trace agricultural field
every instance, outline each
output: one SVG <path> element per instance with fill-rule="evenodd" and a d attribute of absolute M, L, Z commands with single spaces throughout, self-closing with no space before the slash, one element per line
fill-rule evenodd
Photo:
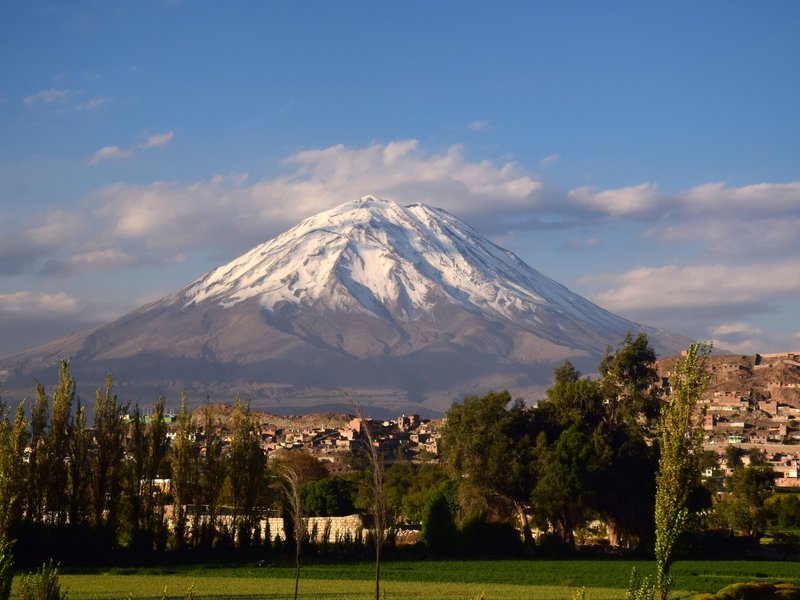
<path fill-rule="evenodd" d="M 570 599 L 577 588 L 585 588 L 588 600 L 623 599 L 633 566 L 641 576 L 651 571 L 653 562 L 613 560 L 535 561 L 485 561 L 403 561 L 387 562 L 382 565 L 382 597 L 455 600 L 465 600 L 482 596 L 486 600 L 539 599 Z M 291 598 L 294 587 L 294 570 L 286 565 L 266 565 L 262 567 L 209 565 L 169 569 L 151 568 L 96 570 L 65 570 L 61 574 L 62 589 L 68 592 L 70 600 L 131 598 L 159 600 L 163 598 L 222 599 Z M 673 566 L 675 598 L 688 598 L 699 592 L 714 592 L 731 583 L 745 581 L 782 581 L 800 585 L 800 562 L 728 561 L 682 561 Z M 368 563 L 307 565 L 303 567 L 300 584 L 300 598 L 367 599 L 373 594 L 372 566 Z"/>

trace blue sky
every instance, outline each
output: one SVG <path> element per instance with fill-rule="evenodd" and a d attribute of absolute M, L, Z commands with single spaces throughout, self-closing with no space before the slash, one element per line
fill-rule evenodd
<path fill-rule="evenodd" d="M 315 212 L 370 193 L 407 203 L 421 201 L 448 209 L 549 276 L 616 313 L 742 352 L 800 350 L 800 76 L 800 4 L 796 2 L 401 2 L 59 2 L 0 0 L 0 355 L 8 355 L 117 316 L 176 289 Z"/>

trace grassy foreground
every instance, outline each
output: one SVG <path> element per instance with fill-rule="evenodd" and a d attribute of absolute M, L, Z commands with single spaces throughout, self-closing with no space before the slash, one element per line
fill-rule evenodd
<path fill-rule="evenodd" d="M 532 561 L 488 561 L 405 561 L 387 562 L 382 565 L 382 588 L 387 599 L 400 598 L 463 600 L 483 594 L 485 600 L 540 599 L 570 599 L 576 588 L 585 587 L 588 600 L 622 599 L 632 568 L 636 567 L 639 575 L 651 572 L 653 562 L 616 560 Z M 285 566 L 245 567 L 212 566 L 166 569 L 117 569 L 87 572 L 64 571 L 60 576 L 63 589 L 68 592 L 70 600 L 135 598 L 140 599 L 183 598 L 191 588 L 196 599 L 245 598 L 290 598 L 294 589 L 293 570 Z M 720 561 L 683 561 L 673 567 L 675 598 L 684 598 L 699 592 L 714 592 L 731 583 L 745 581 L 783 581 L 800 584 L 800 562 Z M 303 598 L 367 599 L 373 593 L 372 566 L 368 563 L 307 565 L 302 570 L 299 595 Z"/>

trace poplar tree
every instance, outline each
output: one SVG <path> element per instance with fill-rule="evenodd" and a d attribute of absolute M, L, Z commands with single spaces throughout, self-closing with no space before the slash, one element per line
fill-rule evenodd
<path fill-rule="evenodd" d="M 227 473 L 226 458 L 223 454 L 223 443 L 218 431 L 219 426 L 212 407 L 205 405 L 202 411 L 204 437 L 200 461 L 200 477 L 199 481 L 200 491 L 199 495 L 201 501 L 206 507 L 207 520 L 203 528 L 202 542 L 210 548 L 216 535 L 217 521 L 221 494 Z"/>
<path fill-rule="evenodd" d="M 173 497 L 173 514 L 176 548 L 183 548 L 186 543 L 186 514 L 188 505 L 195 502 L 198 474 L 198 463 L 195 442 L 195 429 L 190 412 L 187 409 L 185 393 L 182 393 L 181 406 L 177 421 L 177 429 L 170 448 L 170 458 L 172 469 L 172 477 L 171 486 Z"/>
<path fill-rule="evenodd" d="M 155 541 L 158 546 L 162 537 L 164 525 L 163 502 L 158 501 L 158 495 L 154 480 L 161 475 L 160 470 L 167 454 L 168 447 L 166 434 L 167 428 L 164 416 L 165 410 L 165 400 L 164 396 L 160 396 L 152 412 L 152 418 L 147 430 L 147 451 L 144 472 L 144 477 L 147 482 L 143 505 L 144 513 L 143 526 L 151 541 Z"/>
<path fill-rule="evenodd" d="M 74 527 L 86 524 L 89 517 L 89 493 L 91 486 L 91 466 L 89 452 L 89 438 L 86 428 L 85 417 L 86 419 L 85 408 L 78 400 L 74 417 L 71 422 L 69 428 L 70 432 L 68 442 L 70 460 L 68 470 L 68 486 L 69 520 L 70 525 Z"/>
<path fill-rule="evenodd" d="M 673 548 L 678 537 L 685 529 L 689 516 L 688 502 L 690 494 L 699 480 L 699 461 L 702 450 L 703 429 L 701 420 L 696 413 L 697 404 L 709 381 L 707 362 L 712 347 L 708 344 L 692 344 L 681 361 L 676 366 L 672 376 L 670 395 L 661 409 L 658 426 L 658 438 L 660 457 L 656 480 L 655 514 L 656 536 L 656 566 L 655 597 L 661 600 L 666 600 L 671 584 L 669 572 L 673 557 Z"/>
<path fill-rule="evenodd" d="M 139 405 L 135 404 L 131 416 L 132 421 L 130 430 L 128 446 L 128 453 L 130 457 L 128 478 L 128 493 L 130 504 L 129 524 L 131 528 L 132 547 L 142 550 L 145 543 L 144 539 L 145 535 L 142 522 L 144 518 L 144 508 L 143 510 L 147 447 L 147 443 L 142 414 Z"/>
<path fill-rule="evenodd" d="M 130 522 L 135 546 L 142 550 L 151 550 L 163 524 L 162 506 L 157 501 L 157 489 L 154 481 L 158 476 L 158 471 L 166 452 L 166 425 L 164 421 L 164 399 L 161 395 L 153 408 L 147 423 L 138 405 L 133 410 L 129 447 L 131 462 L 128 493 L 130 498 L 131 508 Z"/>
<path fill-rule="evenodd" d="M 16 411 L 13 422 L 9 420 L 8 409 L 0 403 L 0 543 L 9 542 L 16 532 L 22 519 L 23 510 L 27 485 L 27 470 L 24 460 L 28 437 L 27 421 L 25 415 L 24 406 L 21 402 Z"/>
<path fill-rule="evenodd" d="M 266 483 L 266 464 L 265 457 L 260 445 L 260 427 L 251 412 L 249 401 L 243 404 L 237 394 L 234 403 L 233 422 L 230 449 L 230 476 L 234 507 L 234 533 L 237 537 L 240 545 L 249 545 L 258 515 L 257 506 Z"/>
<path fill-rule="evenodd" d="M 63 360 L 60 365 L 58 381 L 53 390 L 52 401 L 52 415 L 50 428 L 46 443 L 46 483 L 46 507 L 49 520 L 61 527 L 67 523 L 69 503 L 67 488 L 69 479 L 67 461 L 70 451 L 70 421 L 73 403 L 75 396 L 75 385 L 74 378 L 70 372 L 70 364 L 69 360 Z"/>
<path fill-rule="evenodd" d="M 49 402 L 46 395 L 44 386 L 37 382 L 35 386 L 35 399 L 31 404 L 30 430 L 28 462 L 28 479 L 26 487 L 27 496 L 25 510 L 25 519 L 27 523 L 41 523 L 44 517 L 45 507 L 45 491 L 50 469 L 47 451 L 47 430 L 49 422 Z"/>
<path fill-rule="evenodd" d="M 124 453 L 125 424 L 122 418 L 127 408 L 119 404 L 116 394 L 112 394 L 113 376 L 109 373 L 106 378 L 104 390 L 97 388 L 94 421 L 94 450 L 92 458 L 92 494 L 94 506 L 94 527 L 99 530 L 104 529 L 113 539 L 118 525 L 118 509 L 122 476 L 122 464 Z"/>

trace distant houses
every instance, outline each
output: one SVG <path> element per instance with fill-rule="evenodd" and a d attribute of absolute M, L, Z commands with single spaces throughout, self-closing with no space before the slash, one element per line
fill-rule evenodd
<path fill-rule="evenodd" d="M 776 486 L 800 488 L 800 374 L 800 352 L 747 355 L 726 355 L 710 357 L 710 384 L 700 403 L 705 434 L 704 448 L 718 453 L 724 474 L 730 475 L 733 471 L 725 465 L 724 457 L 727 446 L 735 445 L 749 451 L 760 451 L 764 459 L 776 472 Z M 663 387 L 668 388 L 675 362 L 673 357 L 659 361 L 658 367 Z"/>

